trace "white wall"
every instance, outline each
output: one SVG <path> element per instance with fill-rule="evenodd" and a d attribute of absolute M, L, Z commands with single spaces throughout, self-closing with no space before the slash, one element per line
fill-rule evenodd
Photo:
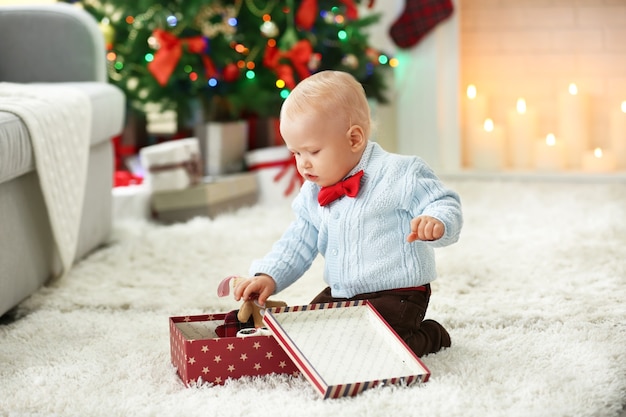
<path fill-rule="evenodd" d="M 390 106 L 383 106 L 387 111 L 381 114 L 379 123 L 381 128 L 376 139 L 389 150 L 405 154 L 422 156 L 437 172 L 456 172 L 460 166 L 460 136 L 458 101 L 459 79 L 459 16 L 455 2 L 455 11 L 450 18 L 438 25 L 413 48 L 403 50 L 396 48 L 388 34 L 388 30 L 404 9 L 405 0 L 375 1 L 374 12 L 384 13 L 380 23 L 371 30 L 371 41 L 374 46 L 390 53 L 400 60 L 400 65 L 395 70 L 390 85 L 394 87 L 389 95 L 394 99 Z"/>

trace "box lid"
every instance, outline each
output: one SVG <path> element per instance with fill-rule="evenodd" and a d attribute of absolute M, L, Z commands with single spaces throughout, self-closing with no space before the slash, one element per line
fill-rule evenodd
<path fill-rule="evenodd" d="M 398 335 L 392 329 L 368 301 L 351 301 L 353 302 L 318 304 L 270 309 L 266 310 L 263 320 L 272 332 L 277 341 L 300 370 L 325 399 L 356 395 L 366 389 L 379 385 L 402 383 L 408 385 L 418 382 L 426 382 L 430 375 L 430 371 Z"/>

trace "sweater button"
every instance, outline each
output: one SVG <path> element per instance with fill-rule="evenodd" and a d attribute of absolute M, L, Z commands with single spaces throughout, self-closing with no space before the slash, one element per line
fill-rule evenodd
<path fill-rule="evenodd" d="M 335 247 L 335 249 L 332 249 L 331 253 L 333 256 L 337 256 L 338 255 L 338 251 Z"/>

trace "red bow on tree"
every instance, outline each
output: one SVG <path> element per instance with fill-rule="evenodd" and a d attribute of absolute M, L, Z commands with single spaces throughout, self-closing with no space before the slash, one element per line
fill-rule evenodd
<path fill-rule="evenodd" d="M 296 14 L 295 19 L 296 25 L 301 28 L 309 31 L 313 26 L 318 14 L 318 0 L 303 0 Z M 358 10 L 353 0 L 340 0 L 346 7 L 346 17 L 351 20 L 354 20 L 358 18 Z M 371 7 L 372 1 L 369 7 Z"/>
<path fill-rule="evenodd" d="M 205 39 L 201 36 L 179 39 L 173 34 L 160 29 L 155 29 L 152 34 L 157 40 L 160 47 L 154 56 L 154 59 L 147 65 L 148 69 L 161 86 L 166 86 L 183 53 L 183 46 L 185 46 L 190 53 L 201 54 L 205 48 Z M 203 62 L 205 70 L 205 75 L 208 79 L 218 74 L 213 63 L 207 55 L 202 54 L 201 58 Z"/>
<path fill-rule="evenodd" d="M 277 76 L 284 81 L 286 86 L 290 89 L 294 88 L 296 84 L 293 73 L 292 65 L 295 69 L 301 81 L 310 75 L 308 64 L 313 51 L 313 48 L 308 40 L 300 40 L 288 51 L 281 51 L 277 46 L 267 46 L 265 52 L 263 63 L 266 67 L 273 69 Z M 290 60 L 291 66 L 284 62 Z"/>

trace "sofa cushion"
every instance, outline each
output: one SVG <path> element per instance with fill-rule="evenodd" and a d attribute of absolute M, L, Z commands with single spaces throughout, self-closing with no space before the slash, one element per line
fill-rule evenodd
<path fill-rule="evenodd" d="M 92 108 L 92 125 L 90 138 L 91 146 L 110 140 L 121 131 L 124 123 L 125 109 L 125 98 L 122 91 L 113 85 L 99 82 L 68 82 L 49 84 L 56 86 L 66 85 L 74 88 L 78 88 L 87 93 L 91 100 Z M 17 116 L 10 113 L 0 111 L 0 184 L 31 171 L 35 168 L 29 133 L 26 127 Z"/>

